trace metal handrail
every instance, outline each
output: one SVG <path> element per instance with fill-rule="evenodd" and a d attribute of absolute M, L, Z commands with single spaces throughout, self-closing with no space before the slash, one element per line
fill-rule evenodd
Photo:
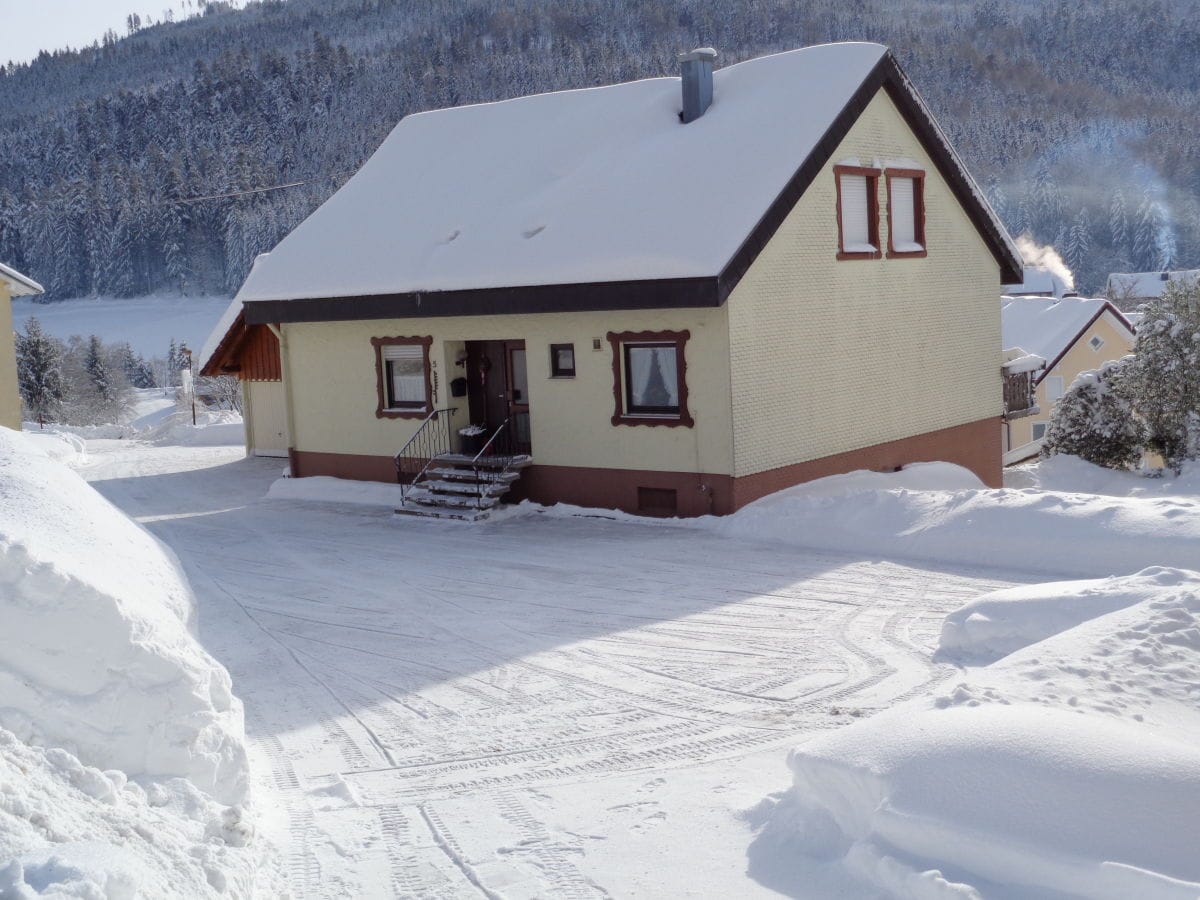
<path fill-rule="evenodd" d="M 500 433 L 508 426 L 510 419 L 506 418 L 474 457 L 472 462 L 473 466 L 477 467 L 480 458 L 487 454 L 487 452 L 493 445 Z"/>
<path fill-rule="evenodd" d="M 453 431 L 452 420 L 457 411 L 457 406 L 430 411 L 417 430 L 394 458 L 398 481 L 401 487 L 401 503 L 407 499 L 410 488 L 420 480 L 438 455 L 449 452 L 453 449 Z M 445 428 L 433 427 L 439 421 Z M 411 469 L 411 477 L 405 478 Z"/>

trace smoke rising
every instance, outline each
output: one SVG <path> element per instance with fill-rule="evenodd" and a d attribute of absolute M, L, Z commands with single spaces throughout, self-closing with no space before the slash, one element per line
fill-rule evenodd
<path fill-rule="evenodd" d="M 1075 286 L 1074 275 L 1063 259 L 1053 246 L 1043 246 L 1036 243 L 1028 234 L 1017 237 L 1015 242 L 1025 264 L 1029 266 L 1035 266 L 1046 270 L 1063 282 L 1066 290 L 1074 290 Z"/>

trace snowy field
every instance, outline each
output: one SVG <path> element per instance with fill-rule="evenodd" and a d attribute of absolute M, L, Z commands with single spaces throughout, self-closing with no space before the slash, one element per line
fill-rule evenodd
<path fill-rule="evenodd" d="M 392 517 L 390 486 L 281 480 L 279 460 L 244 459 L 232 422 L 179 423 L 165 398 L 143 395 L 136 429 L 122 439 L 43 434 L 34 439 L 175 550 L 195 594 L 201 645 L 227 669 L 244 708 L 254 829 L 277 848 L 293 897 L 846 897 L 937 898 L 1196 897 L 1200 867 L 1191 839 L 1200 827 L 1200 714 L 1200 574 L 1200 507 L 1190 478 L 1136 482 L 1061 463 L 1018 473 L 1029 489 L 984 490 L 968 472 L 944 465 L 916 466 L 895 475 L 858 473 L 794 488 L 727 519 L 670 523 L 524 506 L 478 525 Z M 0 732 L 0 760 L 28 771 L 27 788 L 87 812 L 68 796 L 77 780 L 104 796 L 123 788 L 55 751 L 7 750 Z M 248 855 L 269 853 L 261 841 L 208 865 L 213 878 L 245 879 Z M 167 845 L 184 853 L 201 819 L 182 816 L 161 825 Z M 103 809 L 70 825 L 77 832 L 124 827 Z M 63 866 L 28 852 L 24 878 L 36 880 Z M 117 812 L 148 820 L 157 814 L 131 793 Z M 259 888 L 277 892 L 269 862 Z"/>
<path fill-rule="evenodd" d="M 148 358 L 165 356 L 170 340 L 185 344 L 198 352 L 229 302 L 227 297 L 151 296 L 125 299 L 105 298 L 83 298 L 50 303 L 36 303 L 26 297 L 13 300 L 14 328 L 22 331 L 29 317 L 36 317 L 48 334 L 66 340 L 72 336 L 96 334 L 106 343 L 128 342 L 135 352 Z"/>

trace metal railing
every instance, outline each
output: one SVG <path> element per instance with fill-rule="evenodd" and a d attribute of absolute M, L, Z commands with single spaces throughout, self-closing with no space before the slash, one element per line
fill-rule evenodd
<path fill-rule="evenodd" d="M 498 484 L 505 481 L 507 474 L 512 471 L 517 460 L 524 456 L 517 444 L 511 416 L 502 422 L 475 456 L 472 463 L 477 487 L 477 506 L 482 508 L 484 498 L 491 495 L 491 490 Z M 487 459 L 486 463 L 480 461 Z"/>
<path fill-rule="evenodd" d="M 408 491 L 419 480 L 438 455 L 454 451 L 456 433 L 452 423 L 458 408 L 451 407 L 432 411 L 422 422 L 418 429 L 395 457 L 398 482 L 401 486 L 402 502 L 407 499 Z"/>

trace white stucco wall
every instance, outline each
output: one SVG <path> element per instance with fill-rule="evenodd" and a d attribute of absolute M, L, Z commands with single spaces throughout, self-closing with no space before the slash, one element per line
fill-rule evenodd
<path fill-rule="evenodd" d="M 467 398 L 450 398 L 449 381 L 465 372 L 455 362 L 465 340 L 526 340 L 533 455 L 537 464 L 681 472 L 732 473 L 732 452 L 727 311 L 723 308 L 700 310 L 603 312 L 387 320 L 283 325 L 288 344 L 287 378 L 291 379 L 294 409 L 294 446 L 298 451 L 387 456 L 395 455 L 420 424 L 412 420 L 376 418 L 376 369 L 371 337 L 430 335 L 436 407 L 457 406 L 456 426 L 468 423 Z M 614 411 L 611 344 L 606 339 L 607 332 L 685 330 L 692 334 L 686 346 L 688 403 L 695 427 L 613 426 L 610 420 Z M 575 378 L 550 378 L 549 346 L 553 343 L 574 343 L 577 374 Z M 594 352 L 591 342 L 598 337 L 602 348 Z"/>
<path fill-rule="evenodd" d="M 0 280 L 0 425 L 19 430 L 21 426 L 21 411 L 17 380 L 11 298 L 8 286 Z"/>
<path fill-rule="evenodd" d="M 736 475 L 743 476 L 1002 414 L 999 266 L 892 101 L 880 91 L 728 299 Z M 834 165 L 852 159 L 863 165 L 911 167 L 911 160 L 925 171 L 927 258 L 839 261 Z M 887 247 L 886 180 L 879 178 L 880 240 Z"/>

